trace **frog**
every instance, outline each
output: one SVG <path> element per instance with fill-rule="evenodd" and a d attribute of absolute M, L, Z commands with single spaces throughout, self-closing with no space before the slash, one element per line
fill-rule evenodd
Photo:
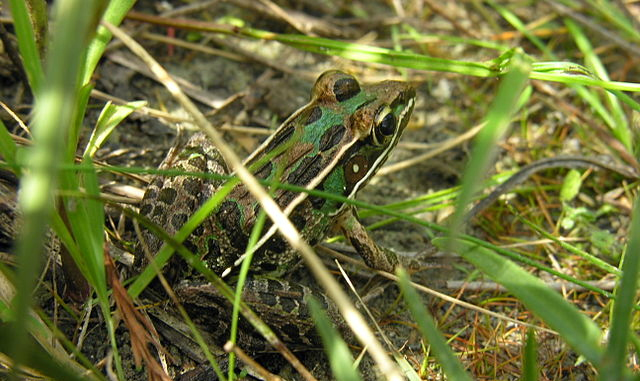
<path fill-rule="evenodd" d="M 340 231 L 370 268 L 392 272 L 399 261 L 392 251 L 375 243 L 359 220 L 353 206 L 342 200 L 292 190 L 281 185 L 287 184 L 353 199 L 385 162 L 406 128 L 415 103 L 416 93 L 414 87 L 407 82 L 387 80 L 371 84 L 360 84 L 354 76 L 338 70 L 330 70 L 321 74 L 313 85 L 310 101 L 287 118 L 243 163 L 265 186 L 277 204 L 288 216 L 305 240 L 312 246 L 322 242 L 331 232 Z M 227 181 L 224 176 L 234 175 L 218 151 L 203 133 L 196 133 L 184 145 L 173 147 L 159 168 L 222 175 L 218 177 L 170 176 L 158 175 L 151 181 L 140 204 L 140 213 L 173 236 L 194 212 Z M 246 251 L 250 236 L 262 208 L 243 183 L 237 183 L 212 213 L 191 234 L 183 244 L 195 254 L 216 274 L 225 276 L 232 272 Z M 270 282 L 260 279 L 250 280 L 244 289 L 268 298 L 273 288 L 279 293 L 278 300 L 283 300 L 282 295 L 306 295 L 308 290 L 279 279 L 299 260 L 298 255 L 267 221 L 262 230 L 261 246 L 254 253 L 250 268 L 251 275 L 269 274 L 278 278 Z M 185 268 L 186 263 L 175 256 L 165 273 L 169 273 L 179 296 L 200 318 L 205 319 L 212 292 L 210 284 Z M 310 328 L 291 323 L 295 320 L 282 313 L 279 318 L 285 328 L 282 334 L 296 333 L 299 338 L 284 341 L 295 341 L 305 337 Z M 164 241 L 146 229 L 140 238 L 152 254 L 161 248 Z M 217 317 L 204 324 L 220 329 L 223 319 Z M 286 302 L 294 311 L 303 302 L 294 299 Z"/>
<path fill-rule="evenodd" d="M 320 190 L 352 199 L 368 182 L 387 159 L 406 127 L 415 103 L 415 89 L 406 82 L 388 80 L 362 87 L 352 75 L 336 70 L 322 73 L 313 86 L 310 102 L 292 114 L 244 162 L 257 179 L 280 184 L 289 184 L 310 189 Z M 310 245 L 319 243 L 337 227 L 370 267 L 378 270 L 393 271 L 398 262 L 393 252 L 376 244 L 359 221 L 352 206 L 347 203 L 273 186 L 272 196 L 281 209 L 290 211 L 289 217 Z M 187 238 L 187 246 L 200 256 L 214 273 L 221 274 L 231 267 L 246 250 L 248 240 L 261 208 L 243 183 L 233 188 L 216 210 Z M 158 176 L 151 181 L 140 204 L 140 212 L 173 236 L 193 213 L 222 186 L 225 180 L 185 176 L 166 177 Z M 176 153 L 167 156 L 159 168 L 229 175 L 231 171 L 215 147 L 203 133 L 197 133 Z M 272 233 L 272 237 L 262 237 L 265 242 L 254 256 L 251 267 L 253 272 L 272 272 L 290 266 L 299 256 L 279 235 Z M 158 251 L 162 244 L 161 239 L 146 230 L 144 238 L 152 253 Z"/>

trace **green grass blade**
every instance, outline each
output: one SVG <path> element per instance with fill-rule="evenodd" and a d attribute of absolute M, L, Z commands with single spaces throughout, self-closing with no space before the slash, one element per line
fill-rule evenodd
<path fill-rule="evenodd" d="M 604 94 L 609 107 L 605 120 L 613 132 L 617 139 L 621 141 L 630 152 L 632 152 L 632 135 L 630 130 L 628 121 L 619 101 L 615 94 L 608 92 Z M 604 80 L 609 80 L 608 74 L 604 66 L 597 55 L 594 51 L 588 38 L 574 21 L 566 18 L 565 23 L 576 44 L 585 57 L 585 61 L 590 69 L 594 72 L 596 76 Z"/>
<path fill-rule="evenodd" d="M 84 171 L 78 176 L 74 173 L 68 173 L 65 180 L 61 182 L 66 190 L 80 192 L 83 187 L 89 197 L 81 199 L 70 197 L 65 197 L 66 213 L 75 239 L 85 259 L 88 271 L 87 275 L 98 294 L 107 297 L 107 285 L 104 267 L 103 245 L 104 241 L 104 205 L 98 200 L 99 194 L 98 180 L 95 170 L 91 171 Z M 82 162 L 85 167 L 92 167 L 91 159 L 87 158 Z"/>
<path fill-rule="evenodd" d="M 51 226 L 60 240 L 67 250 L 80 271 L 84 276 L 88 278 L 90 273 L 82 252 L 73 237 L 69 229 L 58 212 L 52 216 Z"/>
<path fill-rule="evenodd" d="M 524 381 L 538 381 L 538 374 L 539 370 L 537 364 L 537 344 L 534 330 L 530 328 L 527 333 L 527 338 L 523 356 L 523 372 L 521 380 Z"/>
<path fill-rule="evenodd" d="M 24 0 L 9 0 L 14 23 L 15 32 L 18 40 L 18 46 L 31 89 L 34 94 L 39 94 L 44 78 L 43 67 L 42 69 L 41 59 L 33 27 L 31 23 L 26 4 Z"/>
<path fill-rule="evenodd" d="M 55 24 L 46 62 L 46 79 L 36 92 L 35 116 L 33 129 L 34 145 L 29 150 L 27 161 L 29 172 L 22 178 L 20 204 L 24 219 L 22 230 L 16 245 L 17 258 L 16 293 L 13 303 L 14 320 L 9 354 L 16 364 L 26 360 L 27 355 L 25 351 L 26 335 L 24 319 L 31 303 L 31 295 L 40 266 L 43 249 L 42 243 L 53 206 L 52 198 L 57 168 L 65 150 L 63 138 L 73 120 L 80 86 L 78 73 L 85 56 L 85 43 L 93 33 L 91 17 L 99 12 L 99 1 L 61 0 L 54 4 L 54 13 L 57 20 L 66 20 Z"/>
<path fill-rule="evenodd" d="M 640 104 L 628 95 L 620 91 L 616 90 L 611 90 L 620 100 L 635 111 L 640 112 Z"/>
<path fill-rule="evenodd" d="M 100 115 L 97 123 L 91 135 L 88 143 L 85 149 L 83 156 L 93 157 L 98 149 L 103 145 L 118 124 L 133 112 L 141 107 L 145 106 L 148 102 L 144 101 L 135 101 L 122 105 L 113 105 L 110 101 L 105 105 Z"/>
<path fill-rule="evenodd" d="M 525 24 L 512 12 L 503 6 L 498 4 L 493 1 L 488 1 L 489 5 L 495 9 L 499 14 L 517 30 L 520 32 L 539 49 L 544 53 L 546 57 L 552 57 L 553 55 L 545 43 L 541 40 L 527 28 Z"/>
<path fill-rule="evenodd" d="M 481 130 L 476 139 L 468 165 L 463 175 L 462 186 L 459 196 L 456 202 L 456 210 L 452 220 L 452 230 L 455 234 L 462 221 L 463 216 L 477 189 L 480 182 L 485 180 L 477 174 L 486 173 L 490 163 L 493 158 L 497 141 L 504 135 L 514 113 L 523 102 L 521 95 L 525 87 L 530 69 L 529 63 L 521 55 L 516 54 L 511 62 L 509 72 L 503 79 L 487 115 L 485 127 Z"/>
<path fill-rule="evenodd" d="M 604 1 L 600 0 L 596 1 L 592 0 L 587 0 L 587 3 L 593 7 L 592 10 L 600 13 L 605 19 L 609 21 L 626 35 L 625 37 L 633 39 L 636 43 L 640 41 L 640 33 L 628 19 L 609 1 Z"/>
<path fill-rule="evenodd" d="M 404 24 L 402 26 L 405 31 L 404 35 L 399 33 L 398 38 L 403 39 L 412 39 L 418 42 L 425 40 L 439 40 L 453 44 L 465 44 L 498 51 L 501 52 L 511 49 L 508 45 L 493 41 L 481 40 L 470 38 L 451 35 L 421 33 L 410 25 Z"/>
<path fill-rule="evenodd" d="M 621 275 L 621 271 L 603 260 L 569 243 L 559 239 L 554 235 L 547 232 L 540 226 L 524 218 L 519 218 L 520 221 L 530 227 L 537 233 L 550 240 L 570 253 L 581 257 L 594 266 L 615 275 Z"/>
<path fill-rule="evenodd" d="M 0 153 L 4 159 L 16 174 L 21 173 L 20 168 L 16 164 L 16 157 L 17 147 L 11 136 L 4 123 L 0 119 Z"/>
<path fill-rule="evenodd" d="M 98 63 L 104 52 L 104 50 L 112 37 L 111 33 L 105 28 L 100 26 L 97 31 L 96 35 L 89 45 L 86 62 L 82 75 L 81 83 L 86 84 L 89 82 Z M 108 6 L 104 13 L 103 18 L 106 21 L 114 25 L 119 25 L 127 13 L 131 8 L 135 2 L 135 0 L 113 0 L 108 3 Z"/>
<path fill-rule="evenodd" d="M 320 336 L 331 366 L 333 376 L 339 381 L 360 381 L 361 378 L 353 366 L 354 362 L 353 358 L 346 344 L 337 331 L 316 299 L 312 297 L 307 301 L 309 306 L 312 317 L 316 325 L 317 330 Z"/>
<path fill-rule="evenodd" d="M 478 268 L 492 279 L 506 288 L 509 292 L 515 296 L 531 311 L 539 317 L 550 327 L 559 333 L 566 342 L 578 353 L 594 364 L 599 364 L 603 355 L 603 351 L 599 345 L 601 338 L 601 332 L 597 325 L 574 306 L 562 298 L 562 296 L 545 285 L 543 281 L 532 275 L 516 264 L 490 250 L 458 239 L 455 244 L 458 249 L 458 254 Z M 438 248 L 444 248 L 453 244 L 442 238 L 437 238 L 433 242 Z"/>
<path fill-rule="evenodd" d="M 411 68 L 419 70 L 440 71 L 483 77 L 492 77 L 504 74 L 503 65 L 509 61 L 510 51 L 504 52 L 501 56 L 485 63 L 463 61 L 439 58 L 408 52 L 398 52 L 387 49 L 359 44 L 295 35 L 281 35 L 269 32 L 240 28 L 234 30 L 233 34 L 237 33 L 253 37 L 278 41 L 302 50 L 310 51 L 316 53 L 337 56 L 358 61 L 381 63 L 393 66 Z M 529 73 L 529 78 L 569 84 L 579 84 L 604 88 L 603 89 L 640 92 L 640 84 L 628 82 L 609 81 L 591 77 L 583 74 L 577 74 L 573 71 L 559 70 L 551 72 L 547 70 L 539 71 L 535 68 Z M 580 66 L 574 63 L 563 63 L 564 67 L 570 66 L 574 68 Z M 224 33 L 229 33 L 229 30 L 215 30 Z M 542 62 L 543 67 L 546 62 Z"/>
<path fill-rule="evenodd" d="M 471 381 L 471 378 L 451 349 L 442 335 L 438 330 L 435 320 L 422 303 L 417 293 L 411 285 L 407 274 L 404 270 L 400 270 L 396 273 L 400 279 L 399 283 L 404 299 L 426 342 L 430 345 L 433 352 L 448 378 L 451 380 Z"/>
<path fill-rule="evenodd" d="M 48 41 L 48 28 L 49 24 L 48 15 L 48 10 L 46 0 L 25 0 L 29 13 L 35 40 L 38 50 L 41 54 L 47 50 L 45 45 Z"/>
<path fill-rule="evenodd" d="M 554 65 L 551 63 L 534 63 L 530 78 L 565 83 L 573 86 L 580 96 L 589 104 L 611 129 L 616 137 L 631 151 L 632 147 L 632 141 L 627 119 L 620 104 L 620 100 L 627 103 L 630 99 L 618 91 L 637 91 L 637 84 L 629 83 L 623 83 L 613 84 L 609 79 L 605 69 L 593 51 L 591 45 L 578 26 L 572 20 L 566 19 L 566 24 L 576 43 L 583 53 L 589 66 L 596 76 L 592 75 L 589 70 L 584 69 L 574 70 L 580 66 L 572 63 L 564 63 L 566 71 L 556 68 L 553 73 L 542 67 Z M 549 58 L 557 59 L 556 55 L 550 51 L 545 43 L 528 30 L 522 21 L 513 13 L 500 5 L 490 2 L 491 6 L 495 8 L 512 26 L 522 33 Z M 605 95 L 611 110 L 609 110 L 603 105 L 593 89 L 585 89 L 577 85 L 599 86 L 596 83 L 607 83 L 603 88 L 613 91 Z"/>
<path fill-rule="evenodd" d="M 402 52 L 360 44 L 343 42 L 327 39 L 307 37 L 307 36 L 283 34 L 272 36 L 272 39 L 286 44 L 301 50 L 333 56 L 337 56 L 357 61 L 374 62 L 399 67 L 403 67 L 421 70 L 450 72 L 483 77 L 495 76 L 500 74 L 488 64 L 439 58 L 407 52 Z"/>
<path fill-rule="evenodd" d="M 624 255 L 622 266 L 622 277 L 615 293 L 616 298 L 613 304 L 611 326 L 609 333 L 609 340 L 603 360 L 600 375 L 602 380 L 617 380 L 621 378 L 625 369 L 628 337 L 633 333 L 631 315 L 636 299 L 638 277 L 640 270 L 640 202 L 636 200 L 633 211 L 633 216 L 629 233 L 630 241 Z"/>
<path fill-rule="evenodd" d="M 88 197 L 78 198 L 71 196 L 63 196 L 66 217 L 72 233 L 73 238 L 82 256 L 73 255 L 74 260 L 85 277 L 96 292 L 109 335 L 111 346 L 114 356 L 114 363 L 119 374 L 124 374 L 115 333 L 115 323 L 111 314 L 108 286 L 106 278 L 104 259 L 104 205 L 99 200 L 100 191 L 97 176 L 89 157 L 85 157 L 82 164 L 85 170 L 79 173 L 68 171 L 61 172 L 61 188 L 70 193 L 80 193 L 83 188 Z"/>
<path fill-rule="evenodd" d="M 231 321 L 230 341 L 235 344 L 236 343 L 240 310 L 240 305 L 242 296 L 242 292 L 249 273 L 251 263 L 255 252 L 254 248 L 260 238 L 266 219 L 266 214 L 262 208 L 258 215 L 247 244 L 246 257 L 243 261 L 239 273 L 235 291 Z M 235 375 L 234 373 L 235 367 L 235 355 L 232 351 L 229 355 L 229 380 L 233 380 Z"/>
<path fill-rule="evenodd" d="M 84 125 L 86 109 L 93 89 L 93 84 L 86 84 L 80 88 L 74 120 L 69 128 L 67 150 L 65 154 L 65 161 L 70 164 L 75 164 L 75 157 L 78 150 L 78 145 L 82 130 Z"/>

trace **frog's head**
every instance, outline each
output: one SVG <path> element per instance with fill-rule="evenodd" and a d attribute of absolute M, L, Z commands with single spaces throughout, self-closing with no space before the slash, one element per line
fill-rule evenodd
<path fill-rule="evenodd" d="M 399 140 L 409 120 L 415 101 L 415 89 L 408 83 L 397 81 L 385 81 L 361 86 L 353 76 L 339 71 L 329 71 L 322 74 L 315 83 L 312 95 L 312 103 L 317 103 L 323 108 L 334 110 L 335 114 L 340 115 L 340 124 L 331 124 L 331 128 L 324 133 L 322 139 L 324 146 L 332 144 L 337 148 L 338 165 L 344 172 L 345 197 L 353 197 L 358 190 L 367 183 L 384 163 Z M 326 151 L 333 151 L 330 146 Z"/>

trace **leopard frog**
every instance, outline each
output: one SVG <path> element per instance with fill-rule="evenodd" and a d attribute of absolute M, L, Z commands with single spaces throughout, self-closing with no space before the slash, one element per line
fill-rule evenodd
<path fill-rule="evenodd" d="M 258 148 L 243 162 L 257 178 L 276 185 L 269 188 L 271 195 L 311 245 L 321 242 L 336 224 L 370 267 L 391 271 L 397 263 L 394 253 L 375 245 L 356 218 L 351 206 L 342 202 L 284 189 L 277 184 L 290 184 L 352 198 L 367 183 L 386 160 L 399 139 L 410 117 L 414 105 L 415 91 L 407 82 L 385 81 L 369 85 L 360 85 L 353 76 L 336 70 L 323 73 L 314 84 L 310 102 L 295 112 Z M 226 197 L 216 210 L 191 235 L 185 243 L 193 252 L 197 253 L 214 272 L 222 274 L 245 252 L 248 239 L 261 207 L 243 184 L 239 183 Z M 175 234 L 189 218 L 225 181 L 185 176 L 169 177 L 157 176 L 148 187 L 139 211 L 171 234 Z M 229 169 L 218 152 L 203 134 L 196 134 L 185 145 L 167 156 L 161 167 L 194 172 L 229 174 Z M 277 232 L 263 238 L 263 243 L 254 256 L 251 267 L 254 273 L 284 271 L 298 256 Z M 147 231 L 143 236 L 152 252 L 156 252 L 163 242 Z"/>

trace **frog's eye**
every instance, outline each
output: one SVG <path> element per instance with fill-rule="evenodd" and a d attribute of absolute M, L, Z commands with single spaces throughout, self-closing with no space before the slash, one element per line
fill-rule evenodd
<path fill-rule="evenodd" d="M 391 109 L 387 105 L 381 109 L 376 117 L 376 124 L 375 124 L 373 137 L 375 145 L 380 145 L 384 143 L 386 138 L 393 135 L 396 132 L 397 126 L 395 115 L 393 114 Z"/>
<path fill-rule="evenodd" d="M 334 95 L 337 101 L 340 102 L 347 100 L 351 98 L 360 92 L 360 87 L 357 81 L 353 77 L 349 76 L 346 76 L 335 81 L 333 88 Z"/>

